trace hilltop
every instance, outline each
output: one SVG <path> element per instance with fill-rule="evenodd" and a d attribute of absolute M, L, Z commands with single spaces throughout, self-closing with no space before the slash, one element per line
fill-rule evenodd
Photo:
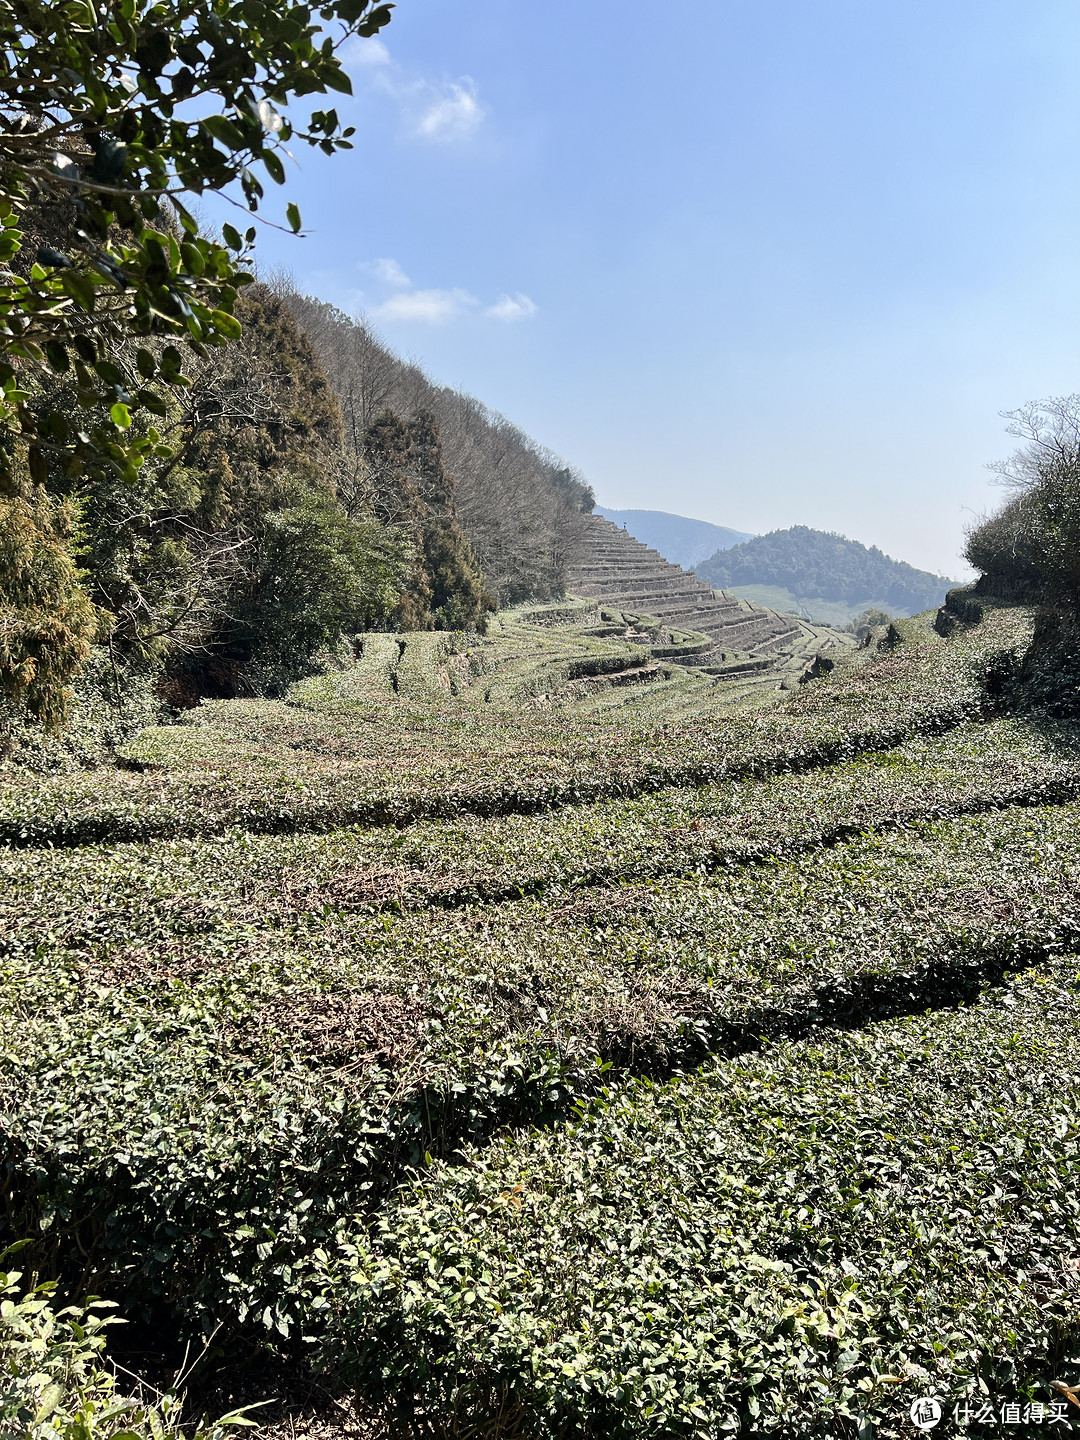
<path fill-rule="evenodd" d="M 596 505 L 593 512 L 625 529 L 634 538 L 659 552 L 666 560 L 688 569 L 721 551 L 753 538 L 750 534 L 688 517 L 650 510 L 618 510 Z"/>
<path fill-rule="evenodd" d="M 959 583 L 886 556 L 878 547 L 867 547 L 834 532 L 824 532 L 800 525 L 754 537 L 730 548 L 722 548 L 696 567 L 697 573 L 715 588 L 730 590 L 757 603 L 811 616 L 825 623 L 842 624 L 870 606 L 901 616 L 910 616 L 941 604 L 947 591 Z"/>

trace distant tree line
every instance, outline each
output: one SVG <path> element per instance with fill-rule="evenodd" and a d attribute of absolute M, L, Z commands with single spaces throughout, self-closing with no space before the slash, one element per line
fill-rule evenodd
<path fill-rule="evenodd" d="M 717 590 L 746 585 L 770 585 L 788 589 L 798 597 L 812 597 L 856 606 L 875 601 L 896 610 L 914 613 L 939 605 L 952 581 L 886 556 L 879 548 L 866 546 L 835 533 L 797 526 L 756 537 L 718 553 L 696 567 L 697 573 Z"/>

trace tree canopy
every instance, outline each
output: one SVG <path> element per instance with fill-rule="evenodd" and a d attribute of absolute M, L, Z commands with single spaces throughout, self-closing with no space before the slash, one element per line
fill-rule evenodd
<path fill-rule="evenodd" d="M 374 36 L 390 19 L 391 5 L 373 0 L 328 0 L 321 6 L 277 0 L 12 0 L 0 14 L 0 272 L 0 480 L 10 492 L 24 470 L 43 480 L 49 456 L 60 457 L 70 473 L 107 465 L 127 479 L 164 444 L 153 424 L 134 426 L 134 415 L 165 416 L 169 391 L 185 386 L 183 354 L 176 344 L 137 348 L 129 359 L 117 354 L 121 340 L 167 336 L 198 355 L 240 334 L 234 308 L 238 289 L 252 279 L 243 267 L 256 232 L 224 225 L 221 240 L 202 233 L 189 208 L 190 197 L 239 186 L 241 210 L 255 212 L 265 196 L 262 177 L 284 184 L 288 143 L 300 141 L 331 153 L 352 144 L 334 109 L 316 109 L 295 121 L 286 111 L 291 102 L 352 88 L 338 52 L 344 39 Z M 27 404 L 35 377 L 46 367 L 75 379 L 76 412 L 31 410 Z M 285 217 L 294 231 L 301 227 L 299 210 L 289 202 Z"/>

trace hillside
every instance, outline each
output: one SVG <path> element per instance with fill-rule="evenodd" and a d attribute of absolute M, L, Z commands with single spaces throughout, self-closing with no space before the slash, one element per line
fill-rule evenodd
<path fill-rule="evenodd" d="M 731 590 L 761 602 L 839 624 L 872 605 L 899 616 L 912 615 L 941 604 L 947 591 L 959 582 L 921 570 L 840 535 L 797 526 L 756 537 L 718 552 L 696 566 L 697 573 L 715 588 Z"/>
<path fill-rule="evenodd" d="M 644 510 L 616 510 L 597 505 L 593 512 L 620 526 L 636 539 L 659 552 L 664 558 L 686 569 L 690 569 L 720 551 L 752 538 L 749 534 L 706 522 L 664 512 Z"/>
<path fill-rule="evenodd" d="M 395 355 L 360 317 L 348 316 L 330 304 L 303 294 L 282 280 L 278 292 L 316 352 L 338 400 L 343 414 L 346 455 L 363 457 L 363 437 L 387 407 L 407 421 L 427 412 L 437 420 L 446 472 L 454 482 L 456 513 L 474 552 L 488 589 L 499 605 L 561 595 L 567 562 L 575 553 L 581 531 L 580 515 L 593 509 L 593 492 L 577 473 L 507 419 L 472 396 L 433 381 L 414 363 Z"/>
<path fill-rule="evenodd" d="M 0 497 L 0 526 L 11 545 L 0 568 L 0 612 L 5 617 L 0 659 L 0 749 L 11 748 L 28 723 L 62 731 L 71 719 L 72 687 L 93 706 L 108 696 L 116 734 L 156 705 L 183 708 L 206 698 L 279 694 L 299 677 L 321 667 L 340 645 L 365 630 L 479 630 L 497 606 L 561 596 L 594 496 L 582 479 L 505 419 L 470 397 L 438 385 L 380 344 L 363 325 L 284 286 L 251 285 L 235 300 L 237 337 L 194 358 L 191 377 L 154 401 L 159 443 L 146 450 L 123 482 L 101 465 L 79 472 L 56 450 L 41 452 L 39 481 Z M 174 349 L 152 338 L 119 346 L 112 369 L 130 394 L 154 367 L 175 365 Z M 35 403 L 65 409 L 76 404 L 70 374 L 56 369 L 43 375 Z M 41 629 L 41 576 L 46 578 L 50 624 Z"/>
<path fill-rule="evenodd" d="M 688 572 L 601 514 L 583 477 L 483 404 L 392 354 L 363 321 L 247 269 L 259 230 L 222 223 L 220 241 L 185 206 L 222 191 L 253 210 L 298 154 L 353 149 L 336 111 L 311 109 L 351 89 L 345 62 L 369 72 L 416 138 L 468 102 L 475 118 L 498 91 L 435 87 L 423 69 L 366 44 L 391 20 L 380 0 L 6 6 L 0 167 L 0 1440 L 907 1440 L 941 1422 L 943 1436 L 1075 1434 L 1080 1409 L 1080 397 L 1060 397 L 1017 411 L 1006 507 L 970 534 L 967 558 L 982 573 L 934 610 L 946 583 L 837 536 L 798 527 L 723 548 Z M 348 189 L 387 234 L 412 214 L 411 235 L 475 253 L 460 228 L 464 205 L 499 250 L 465 151 L 395 146 L 375 110 L 351 104 L 364 170 L 342 171 L 334 201 Z M 469 291 L 420 291 L 386 258 L 399 305 L 382 313 L 450 318 L 444 300 L 510 363 L 520 344 L 481 326 L 483 302 Z M 873 603 L 912 617 L 871 614 L 847 633 L 745 599 L 748 591 L 844 613 Z M 539 308 L 521 292 L 487 306 L 483 320 L 522 319 Z M 365 219 L 336 247 L 363 268 Z M 654 396 L 651 419 L 671 433 L 679 412 Z"/>
<path fill-rule="evenodd" d="M 635 613 L 647 612 L 659 625 L 703 633 L 713 641 L 713 652 L 706 651 L 697 657 L 697 663 L 712 664 L 729 652 L 754 654 L 767 665 L 769 655 L 779 652 L 800 632 L 794 619 L 715 591 L 695 576 L 670 562 L 602 516 L 587 516 L 580 560 L 567 571 L 568 588 L 576 595 L 596 599 L 601 605 Z"/>
<path fill-rule="evenodd" d="M 119 746 L 115 764 L 40 776 L 8 765 L 0 777 L 3 1059 L 7 1237 L 30 1240 L 22 1268 L 104 1296 L 140 1323 L 130 1370 L 215 1328 L 215 1350 L 195 1402 L 272 1400 L 259 1416 L 285 1435 L 621 1436 L 629 1440 L 735 1432 L 902 1440 L 927 1379 L 949 1410 L 989 1383 L 995 1401 L 1057 1403 L 1051 1381 L 1080 1367 L 1072 1270 L 1080 1243 L 1075 878 L 1080 749 L 1074 725 L 1007 715 L 983 684 L 998 656 L 1024 648 L 1032 626 L 1025 610 L 970 604 L 945 637 L 919 618 L 810 668 L 757 689 L 685 665 L 701 641 L 585 600 L 498 613 L 485 636 L 365 634 L 352 659 L 273 700 L 215 701 Z M 64 1325 L 34 1355 L 35 1375 L 60 1367 Z"/>

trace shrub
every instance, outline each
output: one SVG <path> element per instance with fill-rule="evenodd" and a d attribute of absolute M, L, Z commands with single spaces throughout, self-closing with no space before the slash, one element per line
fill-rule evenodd
<path fill-rule="evenodd" d="M 1076 966 L 1065 964 L 966 1010 L 884 1024 L 855 1034 L 776 1048 L 668 1082 L 614 1087 L 562 1130 L 503 1138 L 456 1163 L 435 1165 L 325 1264 L 338 1341 L 326 1356 L 388 1420 L 424 1436 L 482 1432 L 499 1414 L 525 1413 L 529 1423 L 494 1434 L 632 1439 L 741 1433 L 809 1436 L 908 1435 L 907 1406 L 922 1393 L 952 1403 L 989 1396 L 1068 1408 L 1050 1384 L 1080 1362 L 1080 1335 L 1071 1276 L 1080 1230 L 1076 1072 L 1062 1027 L 1077 1024 Z"/>
<path fill-rule="evenodd" d="M 212 1424 L 181 1423 L 181 1399 L 174 1394 L 157 1393 L 152 1401 L 132 1398 L 121 1389 L 105 1354 L 106 1328 L 119 1320 L 107 1313 L 116 1307 L 98 1300 L 57 1309 L 53 1302 L 54 1282 L 23 1288 L 20 1272 L 0 1273 L 0 1433 L 32 1440 L 223 1440 L 228 1428 L 253 1423 L 237 1411 Z"/>
<path fill-rule="evenodd" d="M 267 513 L 256 531 L 243 585 L 231 600 L 232 622 L 223 651 L 237 662 L 244 690 L 276 694 L 311 669 L 312 656 L 320 649 L 333 646 L 342 635 L 387 625 L 412 559 L 407 539 L 375 521 L 350 520 L 331 500 L 308 491 L 292 507 Z"/>

